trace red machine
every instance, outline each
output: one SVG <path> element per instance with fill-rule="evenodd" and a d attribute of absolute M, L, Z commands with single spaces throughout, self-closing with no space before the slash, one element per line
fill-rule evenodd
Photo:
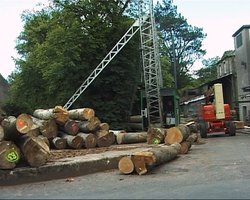
<path fill-rule="evenodd" d="M 219 86 L 219 91 L 218 89 L 215 93 L 213 88 L 212 92 L 208 92 L 206 96 L 206 101 L 205 105 L 202 105 L 200 109 L 200 119 L 201 119 L 199 124 L 200 130 L 200 134 L 202 138 L 207 138 L 207 134 L 214 133 L 222 133 L 227 134 L 230 136 L 235 136 L 236 132 L 236 127 L 233 121 L 229 104 L 224 104 L 222 89 L 220 91 L 220 88 L 222 88 L 221 84 L 216 84 L 213 86 Z M 213 102 L 214 98 L 217 102 Z"/>

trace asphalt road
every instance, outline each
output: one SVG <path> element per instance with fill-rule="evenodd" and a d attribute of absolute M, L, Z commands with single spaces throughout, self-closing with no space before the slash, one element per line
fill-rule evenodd
<path fill-rule="evenodd" d="M 250 199 L 250 134 L 246 134 L 238 133 L 235 137 L 223 136 L 213 136 L 206 139 L 206 144 L 198 145 L 193 145 L 188 154 L 179 156 L 174 160 L 158 167 L 146 175 L 140 176 L 136 174 L 130 175 L 121 175 L 118 170 L 107 171 L 102 173 L 97 173 L 74 178 L 75 179 L 65 179 L 13 186 L 0 187 L 0 199 L 95 199 Z"/>

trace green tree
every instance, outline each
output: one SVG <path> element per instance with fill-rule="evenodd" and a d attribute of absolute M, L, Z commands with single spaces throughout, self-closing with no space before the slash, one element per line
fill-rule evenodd
<path fill-rule="evenodd" d="M 155 16 L 159 31 L 160 31 L 160 35 L 163 41 L 163 45 L 166 49 L 165 54 L 170 58 L 173 70 L 172 69 L 173 77 L 175 73 L 174 66 L 176 66 L 177 88 L 180 89 L 189 84 L 190 78 L 189 71 L 190 73 L 191 68 L 196 60 L 201 58 L 205 54 L 205 50 L 202 49 L 202 41 L 207 36 L 203 32 L 203 28 L 194 27 L 188 24 L 186 19 L 182 15 L 177 12 L 177 7 L 173 5 L 173 0 L 163 0 L 162 3 L 157 3 L 155 10 Z"/>
<path fill-rule="evenodd" d="M 217 64 L 220 59 L 220 57 L 216 56 L 218 57 L 208 58 L 210 59 L 205 59 L 202 61 L 203 67 L 200 69 L 195 71 L 195 75 L 198 77 L 197 80 L 198 84 L 200 85 L 216 79 L 217 75 Z"/>
<path fill-rule="evenodd" d="M 129 17 L 123 15 L 126 5 L 126 1 L 118 1 L 114 0 L 106 1 L 99 0 L 87 1 L 78 0 L 74 1 L 62 0 L 54 0 L 51 6 L 40 11 L 24 13 L 22 17 L 25 24 L 24 29 L 18 38 L 16 47 L 20 56 L 16 61 L 17 69 L 10 77 L 11 83 L 12 98 L 11 102 L 20 105 L 25 106 L 28 112 L 40 107 L 44 108 L 53 107 L 57 105 L 64 105 L 68 100 L 116 43 L 133 22 Z M 109 65 L 77 100 L 74 104 L 72 108 L 81 107 L 91 107 L 96 110 L 96 114 L 101 120 L 117 126 L 128 119 L 132 106 L 137 87 L 140 81 L 139 48 L 139 36 L 131 40 Z"/>

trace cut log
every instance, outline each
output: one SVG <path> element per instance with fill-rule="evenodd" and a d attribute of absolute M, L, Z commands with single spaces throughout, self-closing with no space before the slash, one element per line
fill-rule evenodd
<path fill-rule="evenodd" d="M 73 136 L 61 131 L 59 131 L 59 133 L 60 137 L 65 138 L 67 142 L 67 146 L 73 149 L 79 149 L 83 147 L 83 141 L 82 137 L 75 135 L 77 136 Z"/>
<path fill-rule="evenodd" d="M 50 150 L 48 146 L 44 141 L 44 140 L 38 137 L 33 137 L 25 136 L 25 135 L 21 137 L 18 143 L 20 149 L 24 157 L 24 158 L 31 167 L 38 167 L 43 165 L 47 162 L 50 157 Z"/>
<path fill-rule="evenodd" d="M 125 132 L 126 133 L 121 132 L 117 132 L 115 133 L 116 139 L 116 143 L 119 144 L 123 144 L 140 143 L 147 142 L 147 132 L 131 132 L 133 133 L 127 132 L 129 133 Z"/>
<path fill-rule="evenodd" d="M 102 130 L 97 130 L 99 131 L 95 132 L 95 134 L 97 137 L 97 146 L 100 147 L 108 147 L 112 145 L 114 141 L 114 134 L 109 132 L 110 131 Z"/>
<path fill-rule="evenodd" d="M 8 116 L 8 117 L 4 119 L 1 123 L 2 126 L 4 130 L 4 140 L 8 140 L 15 141 L 19 139 L 23 134 L 24 133 L 21 133 L 17 130 L 16 125 L 16 117 L 12 116 Z"/>
<path fill-rule="evenodd" d="M 157 144 L 164 143 L 164 141 L 166 134 L 166 129 L 160 128 L 155 128 L 151 127 L 153 128 L 149 128 L 147 132 L 147 143 L 150 144 Z"/>
<path fill-rule="evenodd" d="M 58 133 L 58 127 L 56 123 L 55 119 L 42 120 L 27 114 L 23 113 L 17 117 L 16 127 L 18 131 L 25 134 L 25 133 L 30 136 L 35 136 L 34 133 L 30 133 L 36 131 L 36 129 L 39 129 L 39 132 L 44 136 L 48 138 L 48 139 L 56 137 Z"/>
<path fill-rule="evenodd" d="M 53 144 L 50 146 L 52 146 L 56 149 L 66 149 L 67 147 L 67 140 L 64 138 L 58 137 L 56 137 L 50 140 L 50 144 Z"/>
<path fill-rule="evenodd" d="M 187 154 L 194 142 L 196 142 L 198 138 L 198 135 L 195 133 L 194 133 L 190 135 L 186 140 L 181 143 L 181 148 L 179 153 L 182 154 Z"/>
<path fill-rule="evenodd" d="M 69 114 L 68 111 L 61 106 L 56 106 L 55 108 L 45 109 L 37 109 L 33 112 L 33 116 L 40 119 L 44 120 L 55 119 L 56 123 L 58 123 L 60 125 L 64 125 L 69 118 Z"/>
<path fill-rule="evenodd" d="M 130 116 L 129 122 L 134 123 L 142 123 L 142 116 L 140 115 L 133 115 L 135 116 Z"/>
<path fill-rule="evenodd" d="M 191 122 L 190 122 L 184 125 L 188 126 L 189 130 L 190 128 L 190 133 L 198 133 L 198 128 L 197 124 L 193 121 Z"/>
<path fill-rule="evenodd" d="M 125 156 L 121 158 L 118 163 L 118 168 L 121 173 L 125 174 L 129 174 L 133 172 L 134 172 L 134 164 L 131 158 L 131 156 Z"/>
<path fill-rule="evenodd" d="M 19 148 L 11 141 L 1 141 L 0 144 L 0 169 L 14 169 L 18 163 L 20 159 L 21 153 Z"/>
<path fill-rule="evenodd" d="M 69 113 L 69 118 L 72 119 L 81 120 L 86 121 L 84 120 L 89 120 L 95 116 L 95 111 L 93 109 L 89 108 L 81 108 L 77 109 L 73 109 L 68 111 Z"/>
<path fill-rule="evenodd" d="M 77 135 L 81 137 L 82 137 L 83 141 L 83 147 L 87 149 L 96 147 L 97 143 L 97 139 L 95 135 L 91 133 L 85 133 L 79 132 Z"/>
<path fill-rule="evenodd" d="M 38 135 L 40 136 L 36 136 L 42 139 L 48 146 L 50 149 L 50 143 L 48 138 L 42 135 Z"/>
<path fill-rule="evenodd" d="M 0 124 L 0 142 L 4 140 L 4 129 Z"/>
<path fill-rule="evenodd" d="M 134 164 L 135 168 L 135 171 L 140 175 L 146 174 L 146 173 L 150 171 L 155 167 L 159 165 L 167 162 L 175 158 L 178 154 L 180 150 L 181 146 L 179 143 L 176 143 L 169 146 L 163 145 L 165 146 L 156 147 L 152 148 L 152 149 L 147 151 L 135 152 L 132 156 L 132 160 Z"/>
<path fill-rule="evenodd" d="M 74 120 L 70 119 L 63 125 L 65 126 L 61 126 L 60 129 L 64 132 L 65 132 L 70 135 L 77 135 L 77 134 L 79 131 L 78 122 Z"/>
<path fill-rule="evenodd" d="M 108 123 L 100 123 L 99 128 L 100 130 L 104 130 L 109 131 L 109 127 L 110 128 Z"/>
<path fill-rule="evenodd" d="M 180 143 L 186 140 L 190 134 L 190 130 L 189 129 L 186 125 L 182 124 L 179 125 L 175 127 L 172 127 L 168 129 L 167 128 L 167 132 L 164 142 L 169 145 L 169 144 Z"/>
<path fill-rule="evenodd" d="M 92 133 L 97 130 L 98 130 L 99 126 L 101 123 L 98 117 L 93 117 L 91 118 L 87 121 L 77 121 L 78 125 L 80 131 L 86 133 Z"/>

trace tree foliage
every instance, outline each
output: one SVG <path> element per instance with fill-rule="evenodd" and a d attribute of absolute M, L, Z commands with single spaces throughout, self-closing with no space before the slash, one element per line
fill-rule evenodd
<path fill-rule="evenodd" d="M 202 49 L 202 41 L 207 36 L 203 32 L 203 28 L 194 27 L 188 24 L 186 19 L 182 15 L 177 12 L 177 7 L 173 5 L 173 0 L 163 0 L 162 3 L 157 3 L 155 10 L 155 16 L 163 43 L 162 45 L 165 46 L 166 51 L 165 53 L 170 59 L 172 63 L 172 68 L 174 68 L 174 64 L 176 65 L 176 69 L 177 83 L 178 89 L 182 88 L 188 84 L 190 80 L 190 75 L 188 74 L 195 61 L 200 58 L 205 54 L 205 50 Z M 172 73 L 174 73 L 174 69 L 172 69 Z"/>
<path fill-rule="evenodd" d="M 12 97 L 10 102 L 15 104 L 24 106 L 27 112 L 31 112 L 37 108 L 47 108 L 59 105 L 63 106 L 104 57 L 112 48 L 133 22 L 129 17 L 122 15 L 126 8 L 128 1 L 108 0 L 110 1 L 95 0 L 91 1 L 75 0 L 54 0 L 50 7 L 34 12 L 27 12 L 23 14 L 22 18 L 25 24 L 23 32 L 21 32 L 18 38 L 16 48 L 20 56 L 16 60 L 16 71 L 10 76 L 11 84 L 11 91 Z M 90 107 L 96 110 L 96 115 L 103 121 L 116 125 L 127 120 L 131 110 L 137 86 L 140 81 L 139 48 L 139 38 L 137 37 L 131 40 L 109 65 L 94 81 L 72 106 L 72 108 L 81 107 Z"/>

